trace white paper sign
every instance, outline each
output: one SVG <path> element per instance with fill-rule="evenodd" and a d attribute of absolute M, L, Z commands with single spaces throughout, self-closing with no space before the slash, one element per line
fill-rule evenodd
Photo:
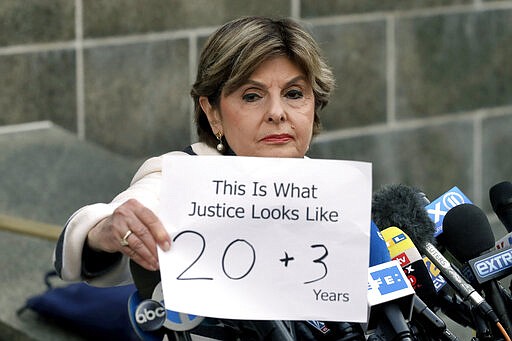
<path fill-rule="evenodd" d="M 173 239 L 169 252 L 158 251 L 165 305 L 170 310 L 198 315 L 222 318 L 263 320 L 312 320 L 365 322 L 367 317 L 367 300 L 371 195 L 371 163 L 331 160 L 246 157 L 168 155 L 164 157 L 160 217 Z"/>

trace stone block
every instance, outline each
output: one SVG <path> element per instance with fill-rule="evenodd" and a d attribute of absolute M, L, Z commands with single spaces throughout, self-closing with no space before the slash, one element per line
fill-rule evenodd
<path fill-rule="evenodd" d="M 115 152 L 136 157 L 140 157 L 160 154 L 178 148 L 183 148 L 190 143 L 191 101 L 189 93 L 191 82 L 189 75 L 188 40 L 176 40 L 91 48 L 84 51 L 85 77 L 85 89 L 86 139 L 96 142 Z"/>
<path fill-rule="evenodd" d="M 0 89 L 0 125 L 5 125 L 23 123 L 35 121 L 49 120 L 71 131 L 76 131 L 76 85 L 75 52 L 71 50 L 56 50 L 22 54 L 0 55 L 0 72 L 4 84 Z"/>

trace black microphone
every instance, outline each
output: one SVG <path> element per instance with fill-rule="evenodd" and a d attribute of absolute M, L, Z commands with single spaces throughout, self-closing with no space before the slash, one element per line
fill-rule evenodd
<path fill-rule="evenodd" d="M 507 309 L 501 287 L 497 281 L 492 275 L 505 266 L 506 273 L 500 272 L 504 276 L 510 274 L 512 262 L 507 260 L 511 255 L 507 250 L 501 251 L 495 256 L 493 252 L 495 240 L 491 227 L 485 213 L 479 208 L 472 204 L 461 204 L 450 209 L 444 218 L 443 227 L 444 232 L 440 237 L 447 250 L 460 262 L 469 269 L 469 273 L 474 281 L 478 276 L 479 285 L 485 293 L 486 300 L 490 302 L 508 334 L 512 332 L 512 324 L 509 313 Z M 504 258 L 500 253 L 506 253 Z M 486 259 L 481 260 L 484 255 Z M 503 264 L 505 260 L 508 264 Z"/>
<path fill-rule="evenodd" d="M 411 187 L 400 184 L 398 185 L 388 185 L 375 192 L 372 201 L 372 217 L 378 227 L 384 227 L 395 226 L 401 229 L 408 234 L 420 251 L 430 259 L 439 269 L 444 277 L 461 296 L 464 300 L 468 300 L 476 307 L 480 314 L 493 323 L 499 323 L 499 320 L 492 308 L 478 292 L 455 270 L 451 264 L 434 245 L 434 225 L 428 216 L 423 204 L 424 200 L 420 191 Z"/>
<path fill-rule="evenodd" d="M 462 264 L 466 263 L 472 259 L 490 251 L 494 248 L 495 243 L 493 233 L 485 214 L 481 209 L 472 204 L 461 204 L 450 209 L 445 216 L 443 223 L 443 233 L 437 238 L 453 256 Z"/>
<path fill-rule="evenodd" d="M 457 336 L 450 331 L 446 326 L 445 322 L 434 312 L 417 296 L 414 297 L 413 316 L 413 321 L 417 320 L 425 329 L 425 331 L 431 331 L 431 334 L 435 334 L 435 335 L 439 340 L 450 341 L 456 341 L 458 340 Z"/>
<path fill-rule="evenodd" d="M 193 321 L 186 321 L 182 322 L 181 320 L 175 322 L 169 319 L 169 313 L 162 304 L 163 300 L 163 294 L 161 299 L 155 299 L 155 291 L 159 291 L 161 280 L 160 271 L 150 271 L 144 268 L 134 261 L 130 260 L 130 270 L 134 284 L 138 291 L 133 293 L 139 297 L 132 297 L 132 305 L 138 304 L 131 307 L 129 302 L 129 309 L 134 309 L 135 317 L 135 323 L 131 324 L 137 334 L 146 333 L 142 339 L 148 338 L 148 335 L 158 336 L 158 337 L 172 333 L 174 339 L 185 341 L 192 340 L 188 330 L 195 328 L 202 322 L 204 318 L 198 317 Z M 152 313 L 151 317 L 155 317 L 155 319 L 148 318 L 149 321 L 139 318 L 140 315 L 139 310 L 144 309 L 147 304 L 152 308 Z M 158 309 L 163 309 L 163 316 L 157 316 Z M 148 329 L 144 329 L 146 325 L 149 325 Z M 158 324 L 154 323 L 158 320 Z"/>
<path fill-rule="evenodd" d="M 512 182 L 504 181 L 497 184 L 490 188 L 489 192 L 490 200 L 492 207 L 494 211 L 509 233 L 512 233 Z"/>
<path fill-rule="evenodd" d="M 144 268 L 137 263 L 130 259 L 129 266 L 130 266 L 130 270 L 134 284 L 138 291 L 139 297 L 143 300 L 151 298 L 156 287 L 161 281 L 160 271 L 151 271 Z"/>
<path fill-rule="evenodd" d="M 472 204 L 462 204 L 452 208 L 446 213 L 443 223 L 443 233 L 436 237 L 452 255 L 462 264 L 489 251 L 494 248 L 494 235 L 484 212 L 479 208 Z"/>
<path fill-rule="evenodd" d="M 496 248 L 499 249 L 512 246 L 512 184 L 507 181 L 503 181 L 490 188 L 489 194 L 491 205 L 495 213 L 506 229 L 508 233 L 495 243 Z"/>
<path fill-rule="evenodd" d="M 256 321 L 219 319 L 226 327 L 224 332 L 229 334 L 229 330 L 242 330 L 252 335 L 258 335 L 259 338 L 271 341 L 293 341 L 293 337 L 291 333 L 290 328 L 285 321 L 272 321 L 260 320 Z M 204 334 L 208 335 L 210 327 L 201 328 L 201 324 L 205 318 L 200 316 L 194 316 L 186 314 L 166 310 L 166 315 L 161 328 L 145 332 L 157 335 L 171 332 L 176 340 L 181 340 L 186 341 L 191 339 L 191 334 L 202 336 Z M 133 281 L 138 291 L 138 301 L 132 300 L 140 304 L 148 304 L 148 301 L 163 302 L 163 295 L 161 287 L 161 280 L 160 271 L 149 271 L 138 264 L 130 260 L 130 269 Z M 140 331 L 140 324 L 134 327 L 138 334 Z"/>
<path fill-rule="evenodd" d="M 295 333 L 295 340 L 302 341 L 319 341 L 323 340 L 328 341 L 364 341 L 366 340 L 362 326 L 356 323 L 343 322 L 327 321 L 325 322 L 313 320 L 306 321 L 293 321 Z"/>

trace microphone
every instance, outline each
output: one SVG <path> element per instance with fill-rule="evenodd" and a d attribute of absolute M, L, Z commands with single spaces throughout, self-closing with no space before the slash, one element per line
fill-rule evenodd
<path fill-rule="evenodd" d="M 383 237 L 380 231 L 376 225 L 373 221 L 371 221 L 370 234 L 370 245 L 369 266 L 374 266 L 382 263 L 389 262 L 391 259 L 389 251 L 386 242 Z"/>
<path fill-rule="evenodd" d="M 340 322 L 326 322 L 314 320 L 309 320 L 307 321 L 295 321 L 296 332 L 301 334 L 301 339 L 310 340 L 315 340 L 316 335 L 325 336 L 334 335 L 343 337 L 340 340 L 364 340 L 363 331 L 360 325 L 352 323 Z M 391 261 L 390 255 L 385 241 L 380 231 L 373 221 L 371 221 L 370 232 L 370 242 L 369 267 L 373 266 Z"/>
<path fill-rule="evenodd" d="M 457 295 L 451 292 L 452 288 L 445 286 L 446 282 L 442 276 L 434 276 L 431 270 L 432 278 L 436 285 L 436 289 L 441 298 L 438 302 L 440 307 L 445 314 L 449 316 L 458 323 L 464 326 L 470 326 L 475 329 L 478 329 L 478 321 L 471 311 L 471 308 L 466 301 L 462 301 Z M 427 199 L 424 193 L 420 193 L 424 206 L 435 225 L 435 230 L 434 237 L 437 237 L 437 241 L 442 241 L 443 224 L 446 213 L 459 204 L 472 204 L 471 200 L 456 186 L 454 186 L 435 200 L 431 202 Z M 471 284 L 475 284 L 473 276 L 470 269 L 466 267 L 462 268 L 463 275 Z M 432 262 L 426 257 L 425 257 L 426 265 Z M 481 322 L 479 325 L 483 325 Z M 432 270 L 431 266 L 429 269 Z"/>
<path fill-rule="evenodd" d="M 160 271 L 151 271 L 144 268 L 135 262 L 130 259 L 129 266 L 133 281 L 136 288 L 137 288 L 139 297 L 143 300 L 151 298 L 156 287 L 161 281 Z"/>
<path fill-rule="evenodd" d="M 410 281 L 413 288 L 417 295 L 424 301 L 432 303 L 436 295 L 436 291 L 422 257 L 417 249 L 409 237 L 403 231 L 396 227 L 389 227 L 382 231 L 382 234 L 387 243 L 391 258 L 399 262 L 404 272 Z"/>
<path fill-rule="evenodd" d="M 313 320 L 306 321 L 294 321 L 295 336 L 294 340 L 307 341 L 329 340 L 344 341 L 364 341 L 366 340 L 362 326 L 358 324 L 346 322 L 341 322 L 327 321 L 325 322 Z"/>
<path fill-rule="evenodd" d="M 130 313 L 132 326 L 136 333 L 144 340 L 152 340 L 153 337 L 162 341 L 162 336 L 169 334 L 173 334 L 175 340 L 190 340 L 189 330 L 193 329 L 202 323 L 205 317 L 203 317 L 181 313 L 165 309 L 163 302 L 163 295 L 161 287 L 161 279 L 159 271 L 151 271 L 147 270 L 138 264 L 130 260 L 130 271 L 137 290 L 130 298 L 128 308 Z"/>
<path fill-rule="evenodd" d="M 369 318 L 366 328 L 368 330 L 374 330 L 376 335 L 384 334 L 385 339 L 412 341 L 412 335 L 406 321 L 411 318 L 414 292 L 410 283 L 396 260 L 369 267 L 368 292 Z M 383 315 L 386 319 L 381 319 Z"/>
<path fill-rule="evenodd" d="M 439 238 L 447 250 L 462 264 L 463 264 L 476 257 L 489 251 L 493 248 L 495 243 L 493 233 L 485 214 L 480 208 L 472 204 L 463 204 L 450 209 L 445 217 L 443 226 L 444 232 Z"/>
<path fill-rule="evenodd" d="M 149 300 L 141 300 L 138 291 L 134 291 L 129 298 L 128 303 L 128 314 L 132 328 L 140 340 L 151 341 L 157 341 L 164 340 L 166 335 L 166 330 L 160 328 L 163 323 L 165 313 L 162 314 L 162 309 L 165 309 L 161 305 L 156 302 Z"/>
<path fill-rule="evenodd" d="M 509 234 L 512 232 L 512 183 L 507 181 L 503 181 L 491 187 L 489 191 L 490 201 L 493 209 L 496 214 L 505 227 Z"/>
<path fill-rule="evenodd" d="M 416 245 L 440 270 L 443 276 L 460 295 L 465 300 L 469 300 L 481 315 L 493 323 L 499 324 L 499 320 L 492 308 L 476 290 L 455 270 L 451 264 L 434 245 L 434 226 L 427 213 L 424 207 L 424 200 L 418 190 L 408 186 L 399 184 L 385 186 L 374 194 L 372 202 L 372 218 L 378 226 L 396 226 L 406 232 Z"/>
<path fill-rule="evenodd" d="M 464 301 L 454 292 L 452 287 L 446 285 L 447 281 L 443 277 L 432 261 L 428 257 L 424 257 L 424 261 L 428 269 L 438 295 L 437 306 L 448 316 L 454 321 L 463 326 L 475 328 L 471 308 L 467 301 Z M 466 203 L 472 203 L 470 199 L 456 186 L 454 186 L 431 202 L 429 200 L 423 192 L 418 193 L 421 198 L 421 202 L 435 226 L 434 239 L 443 233 L 443 223 L 446 213 L 452 208 L 458 205 Z M 442 248 L 440 252 L 444 252 Z"/>
<path fill-rule="evenodd" d="M 501 249 L 509 247 L 512 245 L 512 184 L 507 181 L 503 181 L 490 188 L 489 194 L 491 205 L 494 211 L 508 232 L 504 237 L 495 242 L 496 249 Z"/>
<path fill-rule="evenodd" d="M 431 202 L 422 191 L 417 193 L 420 196 L 422 205 L 424 205 L 430 219 L 433 221 L 435 230 L 434 235 L 434 239 L 442 233 L 442 226 L 445 215 L 448 210 L 457 205 L 464 203 L 471 203 L 468 197 L 456 186 L 454 186 L 439 197 Z M 440 272 L 427 257 L 424 257 L 424 261 L 428 269 L 437 292 L 441 295 L 445 295 L 449 289 L 446 285 L 447 283 L 445 279 L 440 275 Z M 440 303 L 445 303 L 444 301 L 440 301 Z"/>
<path fill-rule="evenodd" d="M 130 261 L 130 269 L 134 283 L 138 291 L 134 293 L 129 306 L 130 311 L 138 311 L 144 314 L 144 310 L 147 305 L 153 308 L 148 313 L 150 317 L 145 319 L 132 312 L 135 317 L 131 320 L 132 326 L 138 335 L 144 335 L 140 339 L 153 341 L 155 337 L 160 341 L 164 335 L 173 335 L 174 339 L 186 341 L 193 339 L 191 335 L 195 337 L 206 337 L 213 332 L 223 339 L 242 332 L 249 337 L 254 337 L 271 341 L 293 341 L 289 326 L 287 326 L 285 321 L 270 321 L 260 320 L 256 321 L 219 319 L 220 326 L 209 322 L 203 326 L 204 317 L 165 309 L 159 271 L 148 271 L 135 262 Z M 165 313 L 162 318 L 162 308 Z M 158 323 L 151 318 L 158 319 Z"/>
<path fill-rule="evenodd" d="M 512 245 L 512 232 L 507 234 L 506 235 L 495 242 L 495 248 L 498 249 L 510 248 Z"/>
<path fill-rule="evenodd" d="M 418 321 L 423 328 L 423 332 L 429 332 L 442 340 L 457 340 L 457 338 L 451 331 L 447 329 L 445 322 L 432 311 L 424 301 L 428 301 L 432 302 L 437 293 L 428 271 L 421 255 L 408 236 L 403 231 L 396 227 L 389 227 L 381 232 L 388 245 L 392 259 L 398 260 L 416 293 L 414 300 L 412 321 Z"/>
<path fill-rule="evenodd" d="M 446 192 L 436 199 L 431 202 L 427 199 L 424 193 L 420 193 L 424 202 L 425 208 L 431 219 L 435 223 L 435 228 L 434 237 L 436 237 L 443 232 L 443 221 L 446 214 L 450 209 L 458 205 L 465 203 L 472 203 L 468 197 L 456 186 L 454 186 Z"/>
<path fill-rule="evenodd" d="M 486 298 L 494 308 L 503 324 L 506 331 L 510 334 L 512 330 L 512 325 L 508 310 L 505 304 L 502 290 L 496 279 L 504 277 L 512 273 L 512 253 L 510 249 L 496 251 L 492 251 L 495 245 L 494 236 L 488 220 L 484 212 L 476 206 L 471 204 L 463 204 L 450 209 L 444 218 L 444 232 L 442 236 L 446 249 L 460 262 L 468 267 L 468 273 L 474 281 L 476 281 L 483 290 Z"/>

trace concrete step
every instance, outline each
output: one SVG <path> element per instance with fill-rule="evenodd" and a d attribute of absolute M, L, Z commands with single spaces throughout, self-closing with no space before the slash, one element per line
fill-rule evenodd
<path fill-rule="evenodd" d="M 70 215 L 79 208 L 92 202 L 108 202 L 119 192 L 127 187 L 141 160 L 128 159 L 110 152 L 96 145 L 77 139 L 75 135 L 48 122 L 41 122 L 34 124 L 3 127 L 0 132 L 0 214 L 37 221 L 45 224 L 33 224 L 32 229 L 51 229 L 46 226 L 63 226 Z M 2 272 L 0 286 L 0 340 L 85 340 L 77 333 L 43 319 L 32 311 L 25 311 L 19 317 L 16 313 L 29 297 L 39 294 L 47 290 L 43 280 L 46 272 L 53 269 L 52 257 L 55 240 L 50 236 L 55 235 L 54 230 L 46 236 L 35 236 L 37 231 L 20 234 L 0 228 L 0 268 Z M 53 284 L 60 285 L 67 284 L 61 281 Z"/>

